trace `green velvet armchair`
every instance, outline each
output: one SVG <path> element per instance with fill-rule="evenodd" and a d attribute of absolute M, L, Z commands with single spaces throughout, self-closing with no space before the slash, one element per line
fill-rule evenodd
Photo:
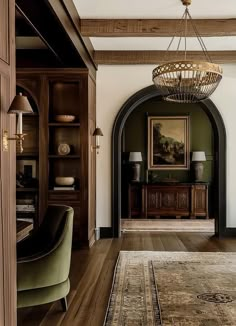
<path fill-rule="evenodd" d="M 67 311 L 67 304 L 66 297 L 70 290 L 69 273 L 71 257 L 72 240 L 73 218 L 74 213 L 73 208 L 62 205 L 49 205 L 44 220 L 38 230 L 29 237 L 21 242 L 17 246 L 17 307 L 27 307 L 52 302 L 57 300 L 61 300 L 63 310 Z"/>

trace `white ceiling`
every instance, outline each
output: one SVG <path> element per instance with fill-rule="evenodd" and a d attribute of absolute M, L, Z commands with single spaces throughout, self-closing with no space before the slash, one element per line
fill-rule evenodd
<path fill-rule="evenodd" d="M 184 10 L 181 0 L 73 0 L 81 18 L 155 18 L 180 18 Z M 236 18 L 236 0 L 192 0 L 192 4 L 189 8 L 192 16 L 197 19 L 202 18 Z"/>
<path fill-rule="evenodd" d="M 96 50 L 160 50 L 167 49 L 171 38 L 163 37 L 156 38 L 154 37 L 113 37 L 115 38 L 107 37 L 90 37 L 91 41 L 93 45 Z M 203 40 L 206 46 L 208 51 L 236 50 L 236 37 L 224 37 L 224 40 L 222 42 L 222 37 L 204 37 Z M 201 48 L 197 38 L 187 38 L 187 49 L 192 50 L 201 51 Z M 176 50 L 179 38 L 175 38 L 169 50 Z M 182 39 L 180 50 L 184 50 L 184 44 Z"/>
<path fill-rule="evenodd" d="M 73 0 L 77 9 L 79 15 L 81 19 L 90 18 L 112 18 L 116 19 L 123 18 L 140 18 L 160 19 L 181 18 L 184 10 L 181 0 L 94 0 Z M 170 39 L 166 38 L 142 37 L 92 37 L 91 41 L 95 50 L 166 50 Z M 192 0 L 192 5 L 188 8 L 193 19 L 208 18 L 236 18 L 236 0 Z M 209 37 L 203 39 L 208 50 L 236 50 L 236 37 Z M 199 43 L 189 39 L 187 47 L 188 50 L 200 50 Z"/>

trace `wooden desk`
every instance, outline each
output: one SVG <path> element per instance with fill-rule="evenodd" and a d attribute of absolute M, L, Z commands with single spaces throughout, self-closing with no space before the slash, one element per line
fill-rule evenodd
<path fill-rule="evenodd" d="M 19 221 L 17 220 L 16 226 L 17 224 L 17 229 L 16 238 L 17 242 L 19 242 L 25 238 L 30 234 L 30 232 L 33 228 L 33 223 L 28 222 L 24 221 Z"/>

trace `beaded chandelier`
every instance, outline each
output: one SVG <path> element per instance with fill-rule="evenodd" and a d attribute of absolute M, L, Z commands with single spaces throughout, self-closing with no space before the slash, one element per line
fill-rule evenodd
<path fill-rule="evenodd" d="M 195 25 L 189 12 L 188 7 L 191 3 L 191 0 L 181 0 L 184 6 L 186 6 L 184 13 L 179 23 L 179 27 L 177 27 L 176 32 L 180 32 L 177 48 L 175 54 L 177 59 L 173 61 L 168 61 L 160 65 L 153 70 L 153 81 L 156 86 L 162 95 L 164 100 L 169 101 L 183 103 L 193 103 L 198 102 L 207 98 L 214 92 L 222 78 L 222 70 L 219 65 L 212 62 L 208 53 L 205 45 Z M 187 34 L 188 22 L 190 23 L 200 45 L 204 59 L 203 61 L 192 60 L 188 60 L 187 55 Z M 171 46 L 176 35 L 174 35 L 171 40 L 167 49 L 166 54 L 167 58 Z M 184 42 L 184 51 L 179 51 L 182 39 Z"/>

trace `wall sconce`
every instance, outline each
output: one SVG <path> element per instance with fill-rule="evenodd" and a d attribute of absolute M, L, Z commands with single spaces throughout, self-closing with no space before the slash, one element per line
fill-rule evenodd
<path fill-rule="evenodd" d="M 93 149 L 97 149 L 97 154 L 99 153 L 100 143 L 100 136 L 103 136 L 103 134 L 100 128 L 97 127 L 94 131 L 93 133 L 93 137 L 94 135 L 96 138 L 96 146 L 94 147 L 91 148 Z"/>
<path fill-rule="evenodd" d="M 19 93 L 19 94 L 15 96 L 12 102 L 8 111 L 9 114 L 17 114 L 18 116 L 17 127 L 17 131 L 14 138 L 9 138 L 8 135 L 8 131 L 6 130 L 3 131 L 3 141 L 4 151 L 8 150 L 8 141 L 11 140 L 16 140 L 16 144 L 17 152 L 23 153 L 23 141 L 26 134 L 23 133 L 23 124 L 22 117 L 23 113 L 33 113 L 32 107 L 31 106 L 26 96 L 22 95 L 22 93 Z"/>

